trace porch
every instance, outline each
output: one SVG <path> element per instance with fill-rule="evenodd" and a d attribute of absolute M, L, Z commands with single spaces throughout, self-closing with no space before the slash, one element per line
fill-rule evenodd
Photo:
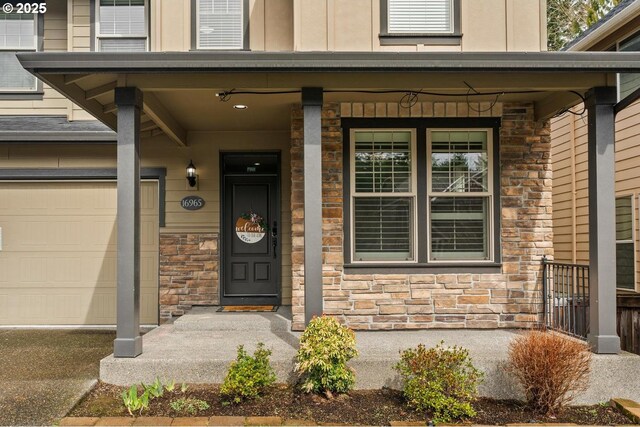
<path fill-rule="evenodd" d="M 276 313 L 220 313 L 213 308 L 195 308 L 171 324 L 162 325 L 144 336 L 146 350 L 136 358 L 115 358 L 111 355 L 101 361 L 100 380 L 122 386 L 142 382 L 149 383 L 157 377 L 178 382 L 197 383 L 221 383 L 231 361 L 235 360 L 237 345 L 244 345 L 251 353 L 259 341 L 272 351 L 271 361 L 277 375 L 277 382 L 292 382 L 296 379 L 293 369 L 300 333 L 291 331 L 291 317 L 289 309 L 281 307 Z M 460 329 L 453 330 L 391 331 L 356 331 L 356 340 L 360 355 L 349 363 L 356 371 L 356 388 L 367 389 L 386 387 L 396 388 L 400 387 L 399 378 L 393 369 L 401 350 L 422 344 L 434 346 L 444 339 L 446 345 L 458 345 L 468 349 L 475 365 L 487 374 L 480 388 L 481 395 L 498 398 L 522 397 L 512 380 L 506 375 L 502 366 L 506 362 L 509 342 L 521 332 L 509 329 L 487 330 Z M 640 382 L 629 372 L 640 372 L 640 356 L 623 352 L 618 355 L 593 355 L 591 380 L 589 389 L 578 397 L 577 403 L 591 404 L 606 401 L 615 396 L 636 400 L 640 400 Z"/>

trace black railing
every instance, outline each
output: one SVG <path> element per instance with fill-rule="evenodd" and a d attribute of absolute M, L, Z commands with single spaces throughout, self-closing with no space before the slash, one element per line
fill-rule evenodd
<path fill-rule="evenodd" d="M 585 340 L 589 329 L 589 269 L 588 265 L 568 264 L 549 261 L 543 256 L 543 290 L 544 312 L 544 325 L 548 327 Z"/>

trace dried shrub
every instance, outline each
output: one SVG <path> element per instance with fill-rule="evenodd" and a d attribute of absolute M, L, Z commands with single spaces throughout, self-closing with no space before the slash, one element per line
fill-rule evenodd
<path fill-rule="evenodd" d="M 576 394 L 585 390 L 587 386 L 590 372 L 591 353 L 589 347 L 586 343 L 550 332 L 538 331 L 532 331 L 515 339 L 510 343 L 509 352 L 508 371 L 515 376 L 524 389 L 528 403 L 535 410 L 545 414 L 552 414 L 570 402 Z"/>
<path fill-rule="evenodd" d="M 345 393 L 352 389 L 355 383 L 355 373 L 346 363 L 357 355 L 355 340 L 355 335 L 352 330 L 340 324 L 335 318 L 328 316 L 320 316 L 311 320 L 300 339 L 300 345 L 296 356 L 297 360 L 295 371 L 303 375 L 302 389 L 306 392 L 322 393 L 328 398 L 332 397 L 334 393 Z"/>
<path fill-rule="evenodd" d="M 445 423 L 455 419 L 475 416 L 475 411 L 472 405 L 477 396 L 477 388 L 483 377 L 483 373 L 473 366 L 468 350 L 461 347 L 444 347 L 444 342 L 440 342 L 436 347 L 427 348 L 421 343 L 415 348 L 410 348 L 401 352 L 401 360 L 395 367 L 403 381 L 403 394 L 409 406 L 419 410 L 431 411 L 433 415 L 433 421 L 437 423 Z"/>

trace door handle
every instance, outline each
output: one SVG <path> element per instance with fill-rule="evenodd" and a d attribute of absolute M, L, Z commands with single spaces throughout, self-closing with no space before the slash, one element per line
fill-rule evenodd
<path fill-rule="evenodd" d="M 277 258 L 277 254 L 278 236 L 277 221 L 274 221 L 273 224 L 271 231 L 272 240 L 273 252 L 273 259 Z"/>

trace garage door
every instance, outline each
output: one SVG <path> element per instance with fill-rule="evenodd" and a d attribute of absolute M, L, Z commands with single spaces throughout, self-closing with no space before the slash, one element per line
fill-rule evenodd
<path fill-rule="evenodd" d="M 116 319 L 116 183 L 109 182 L 0 182 L 0 226 L 2 230 L 2 247 L 0 253 L 0 325 L 113 325 Z M 141 323 L 146 324 L 158 324 L 158 207 L 157 182 L 144 182 L 141 188 Z"/>

